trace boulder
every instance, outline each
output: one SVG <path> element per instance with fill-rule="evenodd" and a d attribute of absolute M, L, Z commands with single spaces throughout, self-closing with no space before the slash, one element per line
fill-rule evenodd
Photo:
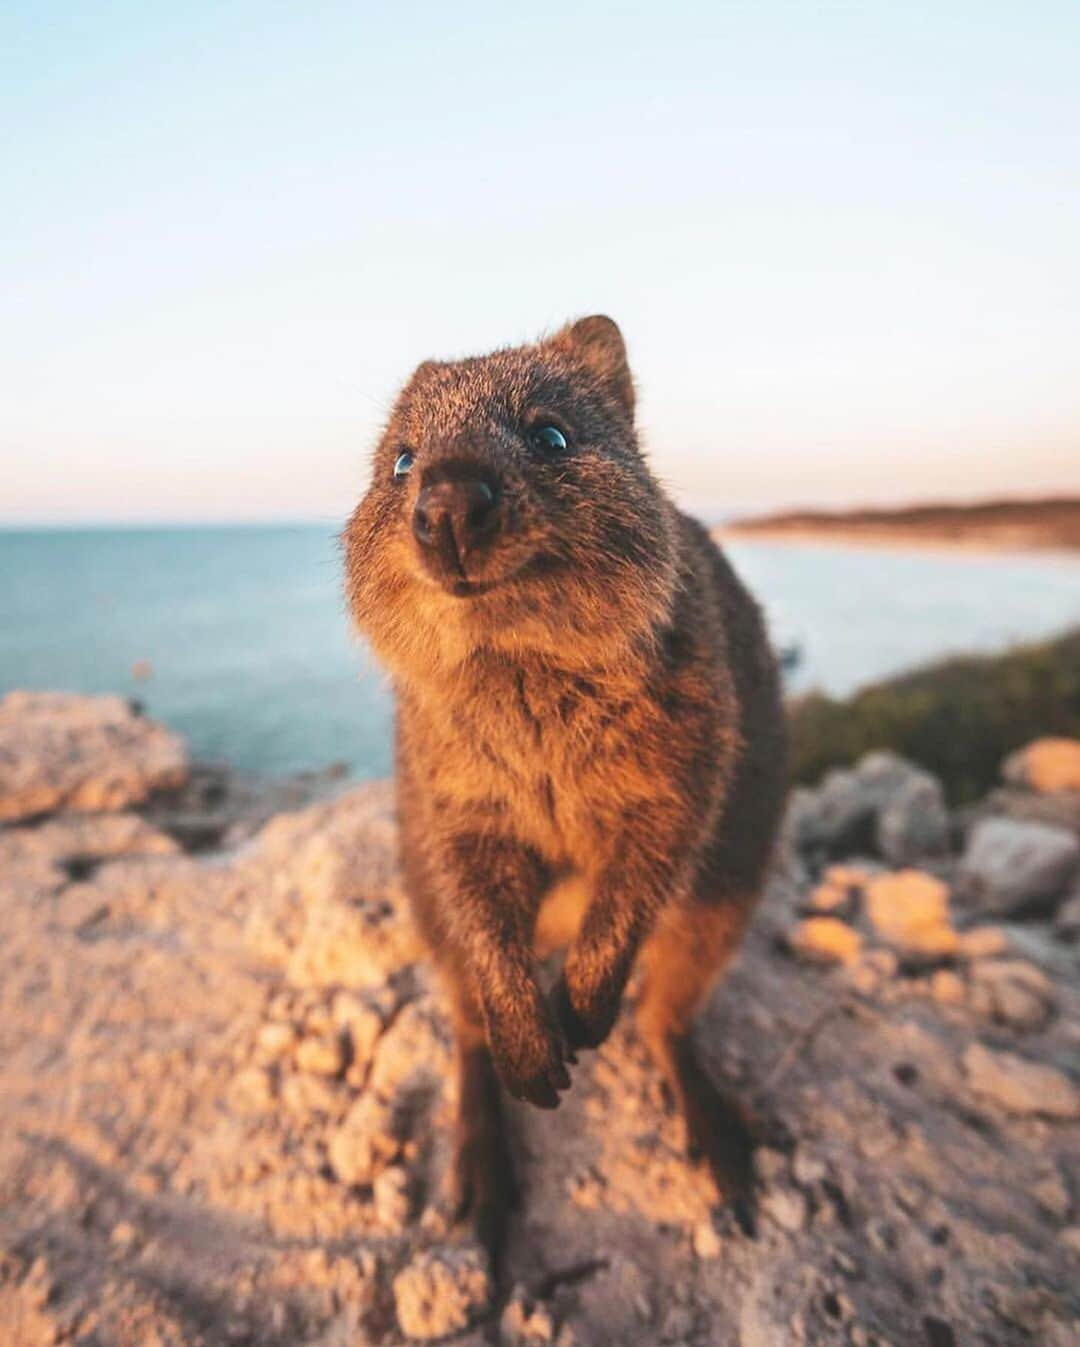
<path fill-rule="evenodd" d="M 15 691 L 0 700 L 0 822 L 11 822 L 57 812 L 101 812 L 122 810 L 140 802 L 155 791 L 180 787 L 188 776 L 189 762 L 185 743 L 161 725 L 140 716 L 125 699 L 114 696 L 92 697 L 61 693 Z"/>
<path fill-rule="evenodd" d="M 942 854 L 948 849 L 949 819 L 940 783 L 930 774 L 892 753 L 879 752 L 866 755 L 853 769 L 832 769 L 816 790 L 799 790 L 793 800 L 789 817 L 789 834 L 797 847 L 835 857 L 870 852 L 880 854 L 894 864 L 906 864 L 924 857 Z"/>
<path fill-rule="evenodd" d="M 1008 757 L 1002 765 L 1002 776 L 1006 782 L 1040 793 L 1050 793 L 1062 791 L 1080 791 L 1080 740 L 1048 737 L 1034 741 Z"/>
<path fill-rule="evenodd" d="M 1024 915 L 1053 909 L 1069 889 L 1072 880 L 1080 869 L 1080 840 L 1069 830 L 1044 824 L 991 816 L 978 822 L 972 831 L 960 867 L 960 883 L 965 894 L 983 909 L 996 915 Z"/>

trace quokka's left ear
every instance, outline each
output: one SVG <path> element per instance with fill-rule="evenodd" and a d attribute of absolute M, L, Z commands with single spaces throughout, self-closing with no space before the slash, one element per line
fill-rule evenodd
<path fill-rule="evenodd" d="M 578 320 L 562 329 L 552 340 L 554 344 L 567 351 L 587 366 L 622 406 L 629 418 L 633 418 L 635 398 L 633 382 L 628 362 L 625 344 L 619 328 L 612 319 L 604 315 L 592 315 Z"/>

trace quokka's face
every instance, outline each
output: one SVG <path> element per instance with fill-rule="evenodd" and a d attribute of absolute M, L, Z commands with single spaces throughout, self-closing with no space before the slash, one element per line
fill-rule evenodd
<path fill-rule="evenodd" d="M 633 388 L 621 335 L 609 318 L 587 318 L 541 343 L 460 361 L 422 364 L 401 393 L 375 452 L 372 483 L 346 530 L 349 591 L 354 613 L 363 629 L 385 628 L 387 604 L 403 622 L 410 592 L 415 617 L 428 624 L 465 619 L 472 627 L 516 620 L 544 605 L 549 626 L 557 626 L 559 603 L 571 609 L 612 599 L 611 588 L 643 568 L 656 568 L 669 525 L 665 503 L 640 454 L 633 427 Z"/>

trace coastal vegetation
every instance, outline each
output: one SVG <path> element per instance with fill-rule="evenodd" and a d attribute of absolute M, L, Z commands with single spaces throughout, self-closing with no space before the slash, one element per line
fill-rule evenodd
<path fill-rule="evenodd" d="M 791 703 L 794 778 L 801 783 L 815 781 L 827 768 L 849 765 L 871 749 L 887 748 L 930 769 L 942 782 L 951 801 L 958 804 L 975 799 L 994 785 L 1002 758 L 1038 735 L 1080 736 L 1080 629 L 1078 625 L 1052 640 L 1019 646 L 997 656 L 974 655 L 951 657 L 865 687 L 847 699 L 835 699 L 815 691 Z"/>

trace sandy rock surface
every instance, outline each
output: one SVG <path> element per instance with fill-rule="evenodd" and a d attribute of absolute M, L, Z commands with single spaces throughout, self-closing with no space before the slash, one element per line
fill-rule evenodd
<path fill-rule="evenodd" d="M 163 727 L 138 715 L 127 700 L 119 697 L 78 697 L 65 694 L 15 691 L 0 699 L 0 821 L 19 820 L 57 811 L 113 811 L 140 802 L 153 791 L 182 785 L 188 773 L 188 758 L 184 742 Z"/>
<path fill-rule="evenodd" d="M 469 1234 L 449 1225 L 443 1186 L 448 1154 L 450 1044 L 442 1004 L 429 979 L 401 897 L 391 789 L 379 784 L 275 818 L 235 851 L 193 855 L 131 811 L 0 829 L 0 1099 L 0 1340 L 8 1347 L 60 1342 L 92 1347 L 358 1347 L 419 1341 L 583 1347 L 1019 1344 L 1075 1342 L 1080 1286 L 1077 945 L 1047 919 L 1003 926 L 952 907 L 955 861 L 898 871 L 877 860 L 823 869 L 792 854 L 784 858 L 740 959 L 702 1017 L 701 1040 L 714 1073 L 749 1104 L 758 1122 L 759 1230 L 752 1240 L 717 1206 L 708 1178 L 683 1158 L 680 1135 L 627 1014 L 600 1052 L 582 1055 L 571 1091 L 555 1114 L 513 1106 L 514 1148 L 526 1190 L 497 1278 Z M 790 932 L 813 918 L 839 924 L 825 944 L 843 957 L 800 950 Z M 917 894 L 909 920 L 897 894 Z"/>

